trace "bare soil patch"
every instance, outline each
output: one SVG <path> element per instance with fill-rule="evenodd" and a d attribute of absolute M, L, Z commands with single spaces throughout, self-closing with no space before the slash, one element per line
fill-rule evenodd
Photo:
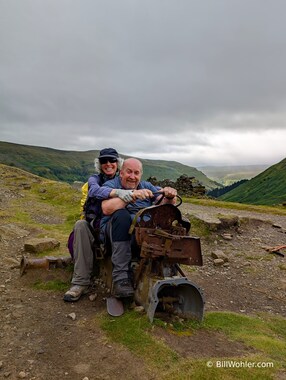
<path fill-rule="evenodd" d="M 182 357 L 205 358 L 207 359 L 225 357 L 233 357 L 237 358 L 256 351 L 244 345 L 242 342 L 232 341 L 223 334 L 218 332 L 202 330 L 198 330 L 191 332 L 190 336 L 178 335 L 170 333 L 162 329 L 156 329 L 155 334 L 160 338 L 170 347 Z"/>

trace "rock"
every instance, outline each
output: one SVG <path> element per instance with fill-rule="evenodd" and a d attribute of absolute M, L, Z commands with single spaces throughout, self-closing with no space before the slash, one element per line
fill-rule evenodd
<path fill-rule="evenodd" d="M 261 238 L 257 237 L 253 237 L 252 236 L 251 241 L 256 242 L 260 242 L 261 243 L 262 242 Z"/>
<path fill-rule="evenodd" d="M 97 293 L 94 293 L 89 295 L 89 300 L 91 301 L 95 301 L 95 300 L 97 297 L 98 296 Z"/>
<path fill-rule="evenodd" d="M 273 228 L 282 229 L 282 226 L 281 226 L 277 224 L 272 224 L 272 226 Z"/>
<path fill-rule="evenodd" d="M 49 250 L 52 250 L 59 247 L 60 246 L 60 242 L 55 239 L 51 238 L 34 238 L 27 241 L 24 245 L 24 250 L 27 252 L 33 253 L 37 253 Z"/>
<path fill-rule="evenodd" d="M 235 215 L 219 215 L 218 217 L 222 224 L 222 228 L 228 228 L 232 227 L 239 226 L 240 222 L 239 221 L 239 217 Z"/>
<path fill-rule="evenodd" d="M 224 260 L 222 259 L 214 259 L 214 261 L 213 261 L 215 266 L 222 266 L 224 264 Z"/>
<path fill-rule="evenodd" d="M 12 269 L 21 267 L 20 266 L 20 261 L 14 258 L 10 257 L 5 257 L 3 261 L 4 262 L 11 266 L 9 267 Z"/>
<path fill-rule="evenodd" d="M 84 182 L 80 181 L 74 181 L 71 186 L 75 189 L 81 191 L 81 189 L 84 184 Z"/>
<path fill-rule="evenodd" d="M 30 232 L 24 229 L 20 228 L 16 225 L 11 223 L 12 224 L 1 225 L 0 228 L 0 232 L 3 232 L 5 237 L 10 236 L 15 236 L 18 238 L 22 238 L 27 236 L 31 233 Z"/>
<path fill-rule="evenodd" d="M 19 379 L 20 377 L 21 379 L 26 378 L 27 374 L 23 371 L 20 371 L 18 375 Z"/>
<path fill-rule="evenodd" d="M 22 183 L 21 186 L 22 186 L 24 190 L 30 190 L 31 188 L 31 184 L 27 183 Z"/>
<path fill-rule="evenodd" d="M 221 227 L 221 221 L 219 221 L 219 219 L 208 217 L 209 218 L 202 217 L 204 218 L 200 218 L 208 227 L 210 231 L 216 231 L 220 229 Z"/>
<path fill-rule="evenodd" d="M 74 321 L 75 319 L 76 321 L 76 315 L 73 311 L 72 313 L 68 314 L 68 317 Z"/>
<path fill-rule="evenodd" d="M 184 196 L 205 196 L 206 192 L 206 188 L 194 177 L 189 177 L 185 174 L 183 174 L 175 181 L 169 179 L 165 179 L 161 181 L 159 181 L 153 176 L 148 178 L 147 181 L 151 182 L 154 186 L 159 186 L 163 188 L 164 187 L 169 186 L 175 188 L 178 192 L 179 195 Z"/>
<path fill-rule="evenodd" d="M 228 240 L 232 240 L 233 239 L 233 235 L 229 233 L 224 233 L 221 235 L 223 239 Z"/>
<path fill-rule="evenodd" d="M 138 306 L 134 307 L 134 310 L 140 313 L 143 313 L 145 309 L 144 308 L 143 306 Z"/>
<path fill-rule="evenodd" d="M 211 253 L 212 258 L 217 259 L 223 259 L 224 262 L 228 262 L 229 260 L 227 256 L 225 255 L 223 251 L 219 250 L 216 250 Z"/>

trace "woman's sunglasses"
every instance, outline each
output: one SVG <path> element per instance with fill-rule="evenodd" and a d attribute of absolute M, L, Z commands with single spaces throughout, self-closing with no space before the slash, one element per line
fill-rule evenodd
<path fill-rule="evenodd" d="M 105 157 L 107 158 L 100 158 L 99 160 L 100 164 L 106 164 L 107 162 L 112 163 L 118 162 L 117 161 L 117 159 L 115 158 L 109 157 Z"/>

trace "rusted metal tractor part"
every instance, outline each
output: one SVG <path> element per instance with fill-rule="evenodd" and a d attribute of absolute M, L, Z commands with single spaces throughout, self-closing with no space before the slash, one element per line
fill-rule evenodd
<path fill-rule="evenodd" d="M 171 278 L 157 281 L 149 290 L 148 301 L 145 307 L 145 309 L 149 318 L 150 322 L 153 322 L 155 312 L 162 312 L 177 315 L 182 318 L 188 318 L 200 321 L 202 321 L 204 312 L 204 299 L 200 288 L 186 278 Z"/>
<path fill-rule="evenodd" d="M 112 273 L 113 265 L 111 260 L 111 256 L 107 256 L 97 261 L 98 268 L 95 270 L 99 271 L 100 275 L 99 276 L 108 289 L 112 289 Z"/>
<path fill-rule="evenodd" d="M 171 205 L 162 205 L 141 210 L 137 215 L 136 222 L 133 224 L 135 232 L 136 241 L 140 249 L 140 259 L 134 270 L 135 290 L 135 299 L 136 303 L 143 306 L 151 322 L 153 321 L 155 312 L 160 311 L 178 315 L 182 317 L 191 318 L 201 321 L 203 319 L 204 307 L 204 299 L 200 288 L 186 278 L 179 264 L 203 266 L 200 238 L 188 236 L 188 224 L 182 220 L 180 211 L 175 207 Z"/>
<path fill-rule="evenodd" d="M 137 227 L 135 234 L 136 238 L 141 244 L 141 248 L 140 257 L 145 258 L 158 259 L 163 257 L 169 261 L 169 263 L 178 263 L 188 265 L 195 265 L 202 266 L 202 259 L 200 239 L 196 237 L 173 235 L 165 231 L 154 229 L 148 229 Z"/>
<path fill-rule="evenodd" d="M 152 228 L 164 230 L 172 230 L 172 233 L 175 234 L 177 228 L 177 234 L 188 234 L 190 227 L 190 222 L 182 218 L 181 212 L 178 208 L 173 205 L 169 204 L 165 204 L 163 205 L 153 206 L 146 208 L 140 210 L 136 215 L 130 228 L 130 233 L 132 233 L 135 227 L 139 227 Z"/>
<path fill-rule="evenodd" d="M 178 264 L 171 264 L 164 260 L 160 261 L 147 259 L 140 262 L 134 270 L 135 276 L 135 302 L 139 305 L 143 306 L 151 322 L 152 322 L 156 312 L 162 312 L 170 314 L 174 314 L 184 318 L 189 318 L 202 321 L 204 312 L 204 299 L 200 288 L 190 281 L 185 277 L 180 277 L 184 274 Z"/>
<path fill-rule="evenodd" d="M 20 265 L 20 275 L 22 276 L 27 270 L 28 269 L 33 269 L 42 268 L 47 270 L 55 268 L 63 268 L 67 267 L 71 262 L 72 264 L 72 259 L 70 256 L 58 257 L 50 256 L 46 256 L 42 258 L 27 258 L 26 256 L 22 256 L 21 262 Z"/>

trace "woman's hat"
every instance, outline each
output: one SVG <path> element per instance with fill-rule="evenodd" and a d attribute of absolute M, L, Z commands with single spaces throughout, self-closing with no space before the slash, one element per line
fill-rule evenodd
<path fill-rule="evenodd" d="M 105 148 L 101 150 L 99 155 L 98 159 L 105 158 L 109 158 L 107 157 L 112 158 L 110 157 L 118 159 L 119 158 L 119 154 L 118 153 L 115 149 L 111 148 Z"/>

